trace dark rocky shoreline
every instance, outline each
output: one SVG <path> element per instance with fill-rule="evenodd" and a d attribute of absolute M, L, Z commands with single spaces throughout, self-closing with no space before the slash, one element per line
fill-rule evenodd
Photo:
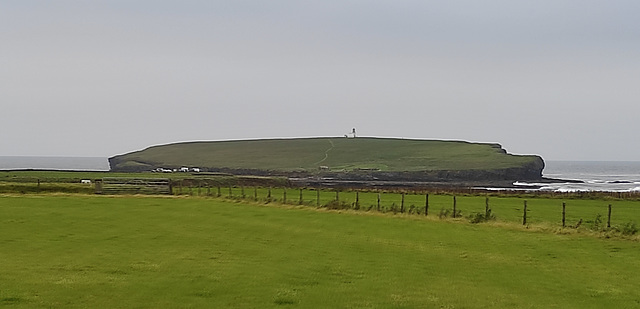
<path fill-rule="evenodd" d="M 406 189 L 434 188 L 453 189 L 481 187 L 512 188 L 519 188 L 513 184 L 519 181 L 538 183 L 545 183 L 558 182 L 558 180 L 542 178 L 542 171 L 544 167 L 544 161 L 540 158 L 528 164 L 518 167 L 489 170 L 474 169 L 466 170 L 398 171 L 355 170 L 349 171 L 280 171 L 253 169 L 214 168 L 202 168 L 202 174 L 210 173 L 240 176 L 286 177 L 292 186 L 303 187 L 328 187 L 361 189 L 365 188 Z M 115 170 L 111 171 L 132 172 L 135 170 Z M 535 190 L 535 185 L 530 188 Z"/>
<path fill-rule="evenodd" d="M 519 189 L 529 189 L 533 190 L 540 189 L 542 185 L 528 185 L 525 187 L 513 184 L 521 180 L 472 180 L 436 181 L 410 181 L 388 180 L 353 180 L 326 178 L 320 178 L 308 177 L 306 178 L 288 178 L 291 185 L 298 187 L 312 187 L 362 189 L 410 189 L 414 190 L 427 189 L 440 189 L 447 190 L 456 189 L 477 188 L 481 189 L 490 188 Z M 527 181 L 541 184 L 562 182 L 563 183 L 583 183 L 582 181 L 546 178 L 542 177 L 541 178 Z"/>

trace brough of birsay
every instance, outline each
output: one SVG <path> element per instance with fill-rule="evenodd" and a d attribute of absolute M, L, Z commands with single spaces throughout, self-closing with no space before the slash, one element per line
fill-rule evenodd
<path fill-rule="evenodd" d="M 312 184 L 349 182 L 354 187 L 354 180 L 363 185 L 367 183 L 417 184 L 486 185 L 494 184 L 508 185 L 518 181 L 542 181 L 543 158 L 533 155 L 510 155 L 500 145 L 454 141 L 424 140 L 358 137 L 354 138 L 318 138 L 274 139 L 179 143 L 151 147 L 147 149 L 109 158 L 111 170 L 115 172 L 139 172 L 159 169 L 169 171 L 197 167 L 199 171 L 221 172 L 239 175 L 274 176 L 285 176 Z"/>
<path fill-rule="evenodd" d="M 2 0 L 0 10 L 0 308 L 401 308 L 452 309 L 499 308 L 548 309 L 640 308 L 640 145 L 637 141 L 640 130 L 640 0 L 586 1 L 582 0 L 324 1 L 95 0 L 87 1 Z"/>

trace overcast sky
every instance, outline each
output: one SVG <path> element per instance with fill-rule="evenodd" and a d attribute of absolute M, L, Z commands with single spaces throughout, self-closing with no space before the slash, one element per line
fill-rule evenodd
<path fill-rule="evenodd" d="M 546 160 L 640 160 L 640 0 L 490 0 L 296 1 L 128 0 L 54 1 L 4 0 L 0 2 L 0 156 L 111 156 L 156 145 L 182 141 L 327 136 L 342 136 L 355 127 L 361 136 L 446 139 L 501 143 L 510 153 L 542 155 Z"/>

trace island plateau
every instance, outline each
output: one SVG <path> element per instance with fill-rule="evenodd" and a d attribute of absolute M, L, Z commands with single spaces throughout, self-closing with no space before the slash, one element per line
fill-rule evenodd
<path fill-rule="evenodd" d="M 542 180 L 543 159 L 536 155 L 510 155 L 500 144 L 453 141 L 386 138 L 349 138 L 327 137 L 322 138 L 265 139 L 247 140 L 185 142 L 150 147 L 146 149 L 116 156 L 109 158 L 110 170 L 116 172 L 167 171 L 191 170 L 239 175 L 272 176 L 282 176 L 298 179 L 316 179 L 342 181 L 436 182 L 441 183 L 485 183 Z"/>

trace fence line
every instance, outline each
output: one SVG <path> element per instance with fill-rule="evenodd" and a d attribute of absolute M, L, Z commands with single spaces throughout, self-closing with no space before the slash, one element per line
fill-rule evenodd
<path fill-rule="evenodd" d="M 576 198 L 582 198 L 581 203 L 594 199 L 604 201 L 613 196 L 623 201 L 629 198 L 640 198 L 640 194 L 633 192 L 588 192 L 555 194 L 551 192 L 533 194 L 529 192 L 466 190 L 461 189 L 450 191 L 439 189 L 409 190 L 405 189 L 387 190 L 345 190 L 338 188 L 300 188 L 297 199 L 287 198 L 287 190 L 292 188 L 287 186 L 273 187 L 228 185 L 228 193 L 224 197 L 238 199 L 252 199 L 258 202 L 278 202 L 329 208 L 334 209 L 348 209 L 409 214 L 431 215 L 430 210 L 434 207 L 441 208 L 440 217 L 468 218 L 472 215 L 484 220 L 495 218 L 490 205 L 489 197 L 512 198 L 539 198 L 557 200 L 562 209 L 558 216 L 563 227 L 578 227 L 583 223 L 612 229 L 613 214 L 619 218 L 633 218 L 638 220 L 635 209 L 624 208 L 613 213 L 613 204 L 604 204 L 602 210 L 593 206 L 587 211 L 581 210 L 576 213 L 570 205 L 560 198 L 567 197 L 567 201 Z M 184 194 L 214 197 L 222 197 L 222 183 L 211 181 L 179 180 L 144 178 L 140 179 L 122 178 L 107 178 L 92 180 L 95 190 L 91 190 L 91 184 L 67 184 L 69 188 L 59 183 L 59 187 L 49 187 L 56 183 L 45 182 L 34 178 L 32 184 L 24 183 L 3 185 L 8 189 L 24 193 L 53 192 L 58 189 L 62 192 L 84 192 L 88 190 L 101 194 Z M 548 213 L 544 214 L 537 208 L 534 201 L 534 205 L 525 205 L 526 209 L 520 209 L 523 224 L 555 221 Z M 469 205 L 464 201 L 468 197 L 475 198 L 480 195 L 485 195 L 484 215 L 477 206 Z M 501 220 L 512 222 L 518 220 L 510 208 L 504 208 L 498 214 Z M 635 230 L 635 219 L 626 223 L 631 230 Z M 586 212 L 593 213 L 586 216 L 597 216 L 595 220 L 589 221 L 590 217 L 584 218 Z M 246 189 L 253 187 L 253 196 L 247 195 Z M 453 201 L 443 202 L 445 196 L 453 197 Z M 577 224 L 568 224 L 569 219 L 576 220 Z M 604 213 L 606 208 L 606 223 L 600 212 Z M 416 196 L 425 196 L 421 202 Z M 617 219 L 616 223 L 620 224 L 624 219 Z M 424 209 L 418 206 L 424 202 Z M 465 213 L 461 214 L 461 208 Z"/>
<path fill-rule="evenodd" d="M 267 203 L 275 202 L 286 204 L 322 207 L 329 209 L 344 209 L 386 212 L 417 215 L 430 216 L 429 209 L 435 207 L 442 208 L 439 217 L 451 217 L 460 220 L 468 219 L 473 223 L 484 222 L 495 219 L 502 214 L 501 220 L 511 222 L 518 220 L 509 209 L 519 209 L 521 224 L 526 225 L 554 221 L 548 213 L 548 207 L 543 210 L 536 207 L 536 201 L 531 205 L 529 200 L 521 200 L 521 207 L 511 208 L 502 205 L 497 214 L 491 207 L 490 197 L 496 195 L 485 193 L 484 206 L 481 201 L 474 201 L 472 206 L 468 199 L 475 199 L 479 196 L 466 194 L 458 195 L 445 192 L 438 194 L 428 193 L 431 191 L 387 190 L 348 190 L 317 188 L 298 188 L 298 196 L 294 198 L 288 197 L 291 187 L 253 187 L 254 192 L 253 196 L 245 196 L 245 186 L 230 186 L 228 198 L 237 199 L 244 199 Z M 566 224 L 569 205 L 564 201 L 546 197 L 548 201 L 559 200 L 557 205 L 563 207 L 562 213 L 558 213 L 558 219 L 562 219 L 562 227 L 578 228 L 583 222 L 583 218 L 575 225 Z M 602 222 L 601 227 L 611 229 L 611 212 L 608 208 L 607 222 Z M 590 212 L 596 213 L 598 208 L 589 208 L 589 210 L 579 212 L 582 217 Z M 506 199 L 520 199 L 520 196 L 508 196 L 497 196 Z M 587 219 L 586 223 L 598 225 Z M 447 202 L 443 197 L 453 198 Z M 424 207 L 420 208 L 419 203 L 424 203 Z M 602 211 L 607 208 L 605 203 Z M 503 212 L 507 210 L 507 215 Z"/>
<path fill-rule="evenodd" d="M 173 190 L 171 182 L 169 179 L 155 178 L 103 178 L 103 179 L 95 181 L 95 193 L 98 194 L 171 194 Z"/>

